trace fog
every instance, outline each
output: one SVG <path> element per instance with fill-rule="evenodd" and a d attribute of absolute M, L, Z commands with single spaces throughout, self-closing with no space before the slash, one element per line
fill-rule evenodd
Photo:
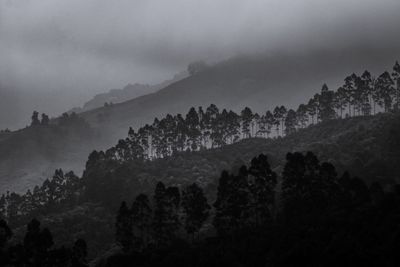
<path fill-rule="evenodd" d="M 282 53 L 311 53 L 317 50 L 351 53 L 351 49 L 367 49 L 369 54 L 371 60 L 378 57 L 383 50 L 387 54 L 393 54 L 393 60 L 399 58 L 400 32 L 400 0 L 338 0 L 334 1 L 302 0 L 255 0 L 251 1 L 235 0 L 204 0 L 200 1 L 184 0 L 120 0 L 116 1 L 102 0 L 0 0 L 0 129 L 7 127 L 15 128 L 23 126 L 28 122 L 30 113 L 34 109 L 54 116 L 74 106 L 81 105 L 93 95 L 134 82 L 155 83 L 168 78 L 185 68 L 189 62 L 201 59 L 212 63 L 238 54 L 261 53 L 272 55 Z"/>

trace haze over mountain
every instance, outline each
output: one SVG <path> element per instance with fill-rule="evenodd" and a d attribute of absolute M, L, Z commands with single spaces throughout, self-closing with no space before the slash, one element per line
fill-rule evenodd
<path fill-rule="evenodd" d="M 75 108 L 71 111 L 76 112 L 82 112 L 101 107 L 105 105 L 110 105 L 127 101 L 143 95 L 152 93 L 157 91 L 167 86 L 188 76 L 187 71 L 183 71 L 177 74 L 173 78 L 164 81 L 158 84 L 153 85 L 136 83 L 127 85 L 122 89 L 111 89 L 110 91 L 96 95 L 91 99 L 84 104 L 82 108 Z"/>
<path fill-rule="evenodd" d="M 400 50 L 400 0 L 250 0 L 117 0 L 0 0 L 0 266 L 55 266 L 96 267 L 147 266 L 400 266 Z"/>
<path fill-rule="evenodd" d="M 184 114 L 193 106 L 201 106 L 205 107 L 212 103 L 222 108 L 232 109 L 238 112 L 248 105 L 251 109 L 262 114 L 267 110 L 271 110 L 277 105 L 284 105 L 291 108 L 295 108 L 321 89 L 323 83 L 327 83 L 332 89 L 336 89 L 343 84 L 344 77 L 350 73 L 360 73 L 366 69 L 370 70 L 375 76 L 383 72 L 375 67 L 384 65 L 383 69 L 389 70 L 394 63 L 393 55 L 381 51 L 380 56 L 376 58 L 368 57 L 375 52 L 367 49 L 353 52 L 353 50 L 337 52 L 323 50 L 310 54 L 304 53 L 278 54 L 271 56 L 257 54 L 235 57 L 211 66 L 200 72 L 172 84 L 157 92 L 118 104 L 89 111 L 81 114 L 93 127 L 100 129 L 111 145 L 116 140 L 125 136 L 130 125 L 135 128 L 152 123 L 155 117 L 163 117 L 168 113 L 173 114 L 180 113 Z"/>
<path fill-rule="evenodd" d="M 34 186 L 52 175 L 54 169 L 61 167 L 66 170 L 73 170 L 80 176 L 90 151 L 101 150 L 114 145 L 121 139 L 125 138 L 131 125 L 136 130 L 146 124 L 152 124 L 155 118 L 162 118 L 169 114 L 174 115 L 180 113 L 185 117 L 190 107 L 203 106 L 204 109 L 212 103 L 216 104 L 220 109 L 225 108 L 232 109 L 239 113 L 246 105 L 263 116 L 266 110 L 272 110 L 278 105 L 296 109 L 300 103 L 307 103 L 310 97 L 319 92 L 323 83 L 327 82 L 334 89 L 343 84 L 343 78 L 353 72 L 360 73 L 368 68 L 376 77 L 385 70 L 390 70 L 394 60 L 382 53 L 380 59 L 372 60 L 365 54 L 365 63 L 361 66 L 351 60 L 358 54 L 332 55 L 322 51 L 318 56 L 311 58 L 306 54 L 278 55 L 274 57 L 255 55 L 236 57 L 205 68 L 200 71 L 173 83 L 158 91 L 125 102 L 109 105 L 79 113 L 79 117 L 83 118 L 88 124 L 83 129 L 72 124 L 57 125 L 61 119 L 53 120 L 51 125 L 43 127 L 28 127 L 19 131 L 0 134 L 0 187 L 7 190 L 23 191 Z M 377 70 L 373 62 L 388 66 L 382 70 Z"/>
<path fill-rule="evenodd" d="M 188 63 L 200 59 L 213 63 L 241 54 L 263 53 L 269 55 L 289 55 L 293 53 L 305 53 L 310 59 L 320 55 L 322 50 L 333 58 L 338 55 L 345 57 L 357 54 L 346 63 L 363 67 L 366 53 L 378 69 L 386 69 L 389 53 L 393 61 L 399 54 L 399 2 L 394 0 L 375 1 L 343 0 L 328 3 L 324 1 L 233 1 L 229 0 L 213 1 L 121 1 L 117 4 L 106 1 L 49 1 L 28 1 L 2 0 L 0 4 L 0 85 L 1 103 L 0 128 L 19 128 L 29 123 L 29 115 L 33 109 L 55 116 L 75 106 L 82 106 L 86 100 L 110 88 L 120 88 L 133 81 L 146 84 L 155 84 L 186 68 Z M 325 62 L 326 67 L 332 62 Z"/>
<path fill-rule="evenodd" d="M 51 148 L 7 155 L 7 149 L 17 142 L 22 151 L 30 146 L 29 131 L 23 130 L 11 138 L 5 138 L 0 145 L 7 158 L 2 164 L 1 180 L 13 181 L 12 188 L 25 188 L 51 174 L 52 170 L 61 166 L 79 171 L 84 168 L 84 160 L 90 150 L 108 147 L 125 137 L 130 126 L 137 128 L 167 114 L 186 113 L 191 106 L 207 106 L 212 103 L 238 111 L 247 106 L 260 113 L 279 105 L 295 108 L 319 90 L 324 82 L 333 90 L 342 84 L 345 76 L 353 72 L 359 73 L 366 69 L 377 75 L 393 66 L 394 61 L 400 57 L 399 22 L 398 12 L 400 5 L 397 1 L 362 1 L 337 1 L 328 5 L 319 1 L 289 2 L 256 1 L 251 4 L 240 1 L 206 1 L 199 4 L 192 1 L 160 3 L 150 1 L 122 2 L 116 6 L 104 1 L 90 1 L 83 4 L 73 1 L 66 3 L 45 0 L 38 3 L 31 1 L 20 2 L 10 1 L 1 2 L 0 17 L 0 55 L 2 59 L 0 65 L 0 129 L 25 127 L 29 123 L 32 109 L 56 116 L 76 106 L 81 106 L 89 99 L 108 88 L 122 87 L 132 81 L 154 84 L 186 68 L 189 62 L 204 58 L 211 67 L 186 78 L 148 89 L 150 93 L 129 101 L 79 113 L 97 133 L 90 143 L 80 137 L 70 144 L 68 138 L 60 137 L 67 150 Z M 18 170 L 11 163 L 21 155 L 27 155 Z M 220 12 L 229 4 L 230 12 Z M 102 105 L 103 99 L 88 109 Z M 86 20 L 90 17 L 96 18 L 96 22 Z M 27 179 L 34 182 L 23 184 Z"/>

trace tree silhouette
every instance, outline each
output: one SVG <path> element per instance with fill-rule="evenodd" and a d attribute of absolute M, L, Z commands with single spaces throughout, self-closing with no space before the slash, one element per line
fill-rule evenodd
<path fill-rule="evenodd" d="M 396 102 L 395 105 L 395 109 L 398 111 L 400 108 L 400 65 L 397 60 L 394 65 L 393 67 L 392 76 L 394 81 L 396 85 L 395 92 L 395 98 Z"/>
<path fill-rule="evenodd" d="M 307 126 L 308 122 L 308 112 L 307 105 L 303 104 L 300 104 L 296 112 L 296 120 L 298 124 L 301 128 L 305 128 Z"/>
<path fill-rule="evenodd" d="M 73 248 L 72 246 L 71 265 L 73 267 L 87 267 L 88 265 L 86 257 L 87 257 L 87 245 L 85 240 L 83 239 L 78 239 L 74 244 Z"/>
<path fill-rule="evenodd" d="M 346 90 L 342 87 L 340 87 L 335 93 L 334 97 L 334 101 L 338 110 L 339 110 L 340 114 L 340 118 L 343 118 L 343 112 L 348 102 L 347 103 L 347 99 Z"/>
<path fill-rule="evenodd" d="M 135 246 L 140 248 L 148 245 L 149 240 L 150 230 L 152 215 L 152 211 L 148 197 L 144 194 L 139 194 L 136 198 L 132 205 L 132 216 L 134 231 L 134 235 L 138 236 L 137 241 Z"/>
<path fill-rule="evenodd" d="M 188 146 L 193 150 L 197 150 L 199 148 L 200 144 L 200 137 L 201 133 L 200 128 L 200 120 L 195 108 L 192 107 L 186 116 L 185 123 L 185 125 L 187 129 L 188 142 Z"/>
<path fill-rule="evenodd" d="M 255 226 L 260 226 L 266 223 L 272 219 L 271 209 L 275 203 L 275 189 L 277 182 L 277 177 L 276 173 L 272 171 L 268 162 L 268 158 L 264 154 L 260 154 L 259 156 L 252 159 L 251 164 L 248 171 L 250 177 L 249 186 L 251 194 L 250 201 L 250 205 L 251 215 L 253 219 Z"/>
<path fill-rule="evenodd" d="M 345 94 L 345 101 L 347 105 L 348 109 L 348 116 L 352 116 L 352 106 L 353 106 L 355 102 L 354 97 L 354 93 L 356 85 L 355 84 L 355 80 L 357 76 L 353 73 L 352 75 L 346 77 L 344 81 L 345 81 L 344 85 L 342 87 L 344 90 Z"/>
<path fill-rule="evenodd" d="M 265 115 L 266 128 L 267 138 L 269 138 L 269 134 L 271 133 L 271 130 L 273 126 L 275 121 L 274 116 L 269 110 L 268 110 Z"/>
<path fill-rule="evenodd" d="M 240 116 L 235 113 L 236 112 L 230 111 L 229 112 L 226 118 L 227 122 L 226 129 L 226 138 L 230 139 L 229 140 L 230 145 L 240 139 Z"/>
<path fill-rule="evenodd" d="M 216 212 L 213 222 L 214 227 L 216 228 L 220 236 L 228 236 L 234 234 L 249 225 L 249 208 L 248 210 L 250 194 L 249 196 L 248 172 L 246 167 L 242 165 L 237 176 L 230 175 L 225 171 L 222 172 L 219 182 L 217 195 L 217 199 L 214 204 Z"/>
<path fill-rule="evenodd" d="M 356 75 L 355 75 L 354 79 L 355 83 L 355 87 L 353 92 L 354 104 L 354 108 L 357 115 L 362 115 L 363 108 L 364 102 L 365 104 L 364 93 L 365 89 L 364 84 L 364 82 L 362 78 Z M 354 116 L 356 115 L 355 113 Z"/>
<path fill-rule="evenodd" d="M 308 113 L 311 117 L 311 124 L 314 124 L 315 120 L 313 119 L 317 116 L 318 110 L 318 102 L 317 97 L 319 95 L 316 95 L 308 101 L 307 105 Z"/>
<path fill-rule="evenodd" d="M 282 196 L 284 208 L 284 213 L 287 218 L 295 218 L 300 214 L 306 213 L 305 209 L 315 206 L 311 203 L 312 199 L 311 192 L 312 188 L 309 186 L 317 179 L 316 174 L 320 164 L 313 154 L 309 153 L 305 156 L 302 154 L 297 152 L 295 153 L 288 153 L 286 157 L 287 162 L 284 168 L 282 175 L 283 182 L 282 183 Z"/>
<path fill-rule="evenodd" d="M 323 121 L 324 121 L 332 119 L 335 117 L 335 112 L 333 104 L 334 102 L 334 92 L 329 90 L 326 84 L 325 83 L 322 87 L 321 92 L 319 99 L 319 116 L 322 122 Z"/>
<path fill-rule="evenodd" d="M 33 126 L 40 125 L 39 114 L 37 111 L 33 111 L 33 113 L 31 117 L 31 126 Z"/>
<path fill-rule="evenodd" d="M 167 206 L 167 212 L 168 218 L 166 226 L 167 231 L 170 235 L 171 240 L 175 235 L 176 231 L 179 229 L 180 225 L 179 217 L 180 213 L 180 206 L 181 198 L 179 190 L 179 188 L 175 186 L 169 186 L 171 187 L 167 187 L 165 194 Z"/>
<path fill-rule="evenodd" d="M 279 131 L 281 124 L 281 120 L 283 119 L 283 115 L 281 111 L 283 111 L 279 108 L 281 107 L 276 106 L 274 109 L 273 113 L 274 119 L 274 124 L 276 128 L 277 137 L 278 135 L 279 137 Z"/>
<path fill-rule="evenodd" d="M 210 139 L 211 143 L 211 147 L 215 147 L 213 146 L 215 145 L 212 137 L 213 133 L 217 127 L 216 121 L 219 114 L 219 110 L 216 105 L 212 104 L 208 107 L 207 106 L 206 112 L 204 117 L 204 121 L 205 129 L 206 139 Z"/>
<path fill-rule="evenodd" d="M 219 181 L 217 195 L 217 199 L 214 204 L 215 210 L 215 214 L 213 222 L 214 227 L 216 228 L 220 236 L 228 234 L 231 227 L 230 223 L 230 219 L 231 215 L 229 199 L 231 194 L 230 190 L 233 177 L 226 171 L 222 171 Z"/>
<path fill-rule="evenodd" d="M 119 209 L 116 219 L 115 228 L 116 226 L 116 232 L 115 239 L 116 237 L 116 242 L 121 245 L 123 250 L 126 252 L 131 250 L 133 246 L 133 233 L 132 216 L 130 211 L 125 201 L 123 201 Z"/>
<path fill-rule="evenodd" d="M 242 135 L 244 138 L 248 138 L 251 137 L 251 130 L 250 132 L 251 123 L 253 119 L 253 113 L 250 108 L 246 107 L 241 111 L 242 129 Z"/>
<path fill-rule="evenodd" d="M 290 109 L 287 114 L 284 125 L 285 125 L 285 134 L 287 135 L 295 132 L 296 130 L 297 122 L 297 118 L 296 113 L 294 110 Z"/>
<path fill-rule="evenodd" d="M 62 266 L 83 267 L 88 266 L 86 258 L 87 254 L 87 247 L 86 242 L 82 239 L 78 239 L 72 248 L 59 247 L 54 248 L 53 236 L 48 228 L 41 229 L 39 220 L 33 219 L 27 224 L 27 230 L 22 242 L 15 240 L 6 244 L 9 241 L 12 234 L 10 229 L 4 220 L 0 220 L 0 262 L 1 266 Z"/>
<path fill-rule="evenodd" d="M 209 215 L 209 211 L 211 207 L 208 205 L 206 197 L 204 195 L 203 191 L 197 184 L 193 183 L 192 185 L 186 187 L 182 194 L 182 204 L 183 210 L 185 214 L 185 224 L 184 224 L 186 232 L 194 238 L 194 234 L 199 232 L 204 223 L 207 219 Z"/>
<path fill-rule="evenodd" d="M 378 103 L 381 107 L 383 104 L 385 112 L 387 112 L 391 109 L 393 100 L 394 89 L 393 86 L 393 81 L 389 73 L 388 72 L 384 72 L 377 78 L 376 83 L 376 88 L 378 92 L 379 97 L 379 101 Z"/>
<path fill-rule="evenodd" d="M 8 243 L 11 238 L 13 234 L 10 228 L 5 220 L 1 219 L 0 220 L 0 265 L 3 266 L 7 266 L 8 256 Z"/>
<path fill-rule="evenodd" d="M 0 219 L 0 253 L 4 253 L 3 250 L 3 249 L 7 243 L 11 238 L 12 236 L 12 232 L 8 225 L 6 221 L 2 219 Z"/>
<path fill-rule="evenodd" d="M 370 115 L 371 113 L 373 100 L 372 96 L 374 88 L 374 82 L 373 78 L 369 72 L 367 71 L 363 71 L 365 72 L 361 75 L 362 91 L 361 97 L 362 99 L 362 111 L 363 115 Z"/>
<path fill-rule="evenodd" d="M 279 110 L 280 116 L 281 131 L 281 135 L 283 135 L 284 129 L 283 131 L 284 124 L 287 114 L 287 110 L 285 106 L 280 106 Z"/>
<path fill-rule="evenodd" d="M 158 182 L 156 186 L 153 198 L 154 206 L 153 221 L 152 225 L 153 231 L 153 237 L 155 242 L 157 246 L 163 246 L 173 239 L 175 232 L 177 229 L 177 223 L 178 218 L 177 209 L 179 206 L 179 192 L 176 191 L 177 188 L 166 188 L 162 182 Z"/>
<path fill-rule="evenodd" d="M 43 266 L 44 263 L 48 255 L 48 250 L 53 244 L 53 239 L 50 231 L 45 227 L 42 231 L 40 228 L 40 222 L 34 218 L 27 226 L 27 230 L 26 234 L 24 238 L 24 242 L 25 256 L 26 264 L 34 266 Z"/>
<path fill-rule="evenodd" d="M 47 115 L 43 113 L 42 113 L 41 117 L 41 121 L 40 124 L 43 125 L 49 125 L 50 120 L 48 116 L 49 115 Z"/>

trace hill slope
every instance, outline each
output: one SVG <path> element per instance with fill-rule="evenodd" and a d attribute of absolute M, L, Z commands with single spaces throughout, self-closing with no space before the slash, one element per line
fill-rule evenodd
<path fill-rule="evenodd" d="M 270 57 L 263 55 L 238 57 L 217 64 L 184 79 L 178 81 L 154 93 L 142 96 L 129 101 L 80 113 L 97 134 L 90 141 L 84 140 L 76 140 L 65 149 L 61 147 L 57 153 L 63 157 L 49 158 L 44 158 L 37 164 L 29 160 L 21 161 L 11 156 L 2 160 L 0 168 L 0 179 L 3 190 L 16 189 L 16 178 L 19 184 L 24 184 L 28 180 L 26 174 L 30 174 L 31 185 L 38 183 L 43 175 L 48 175 L 50 170 L 60 167 L 77 171 L 83 169 L 85 159 L 89 151 L 110 147 L 120 138 L 125 138 L 129 126 L 137 127 L 153 121 L 155 117 L 161 117 L 168 113 L 185 113 L 193 106 L 209 106 L 212 102 L 220 108 L 229 108 L 238 111 L 247 106 L 258 112 L 264 112 L 278 105 L 285 105 L 293 107 L 306 100 L 320 89 L 322 82 L 330 84 L 339 84 L 342 77 L 354 71 L 360 71 L 371 66 L 353 60 L 352 56 L 328 53 L 322 51 L 318 54 L 308 55 L 277 55 Z M 3 147 L 11 147 L 16 143 L 13 138 L 9 138 L 0 142 L 0 154 L 7 155 L 3 152 Z M 15 153 L 24 154 L 22 147 L 24 143 L 30 141 L 23 138 L 22 144 L 14 147 Z M 41 154 L 31 151 L 30 158 L 41 159 Z M 29 139 L 29 132 L 25 136 Z M 9 168 L 13 164 L 16 168 Z M 26 185 L 19 188 L 27 188 Z"/>
<path fill-rule="evenodd" d="M 101 165 L 100 169 L 94 169 L 95 176 L 88 172 L 84 176 L 90 185 L 88 189 L 93 192 L 94 200 L 106 203 L 111 206 L 119 204 L 121 200 L 133 198 L 137 193 L 151 191 L 156 182 L 161 180 L 167 184 L 180 185 L 196 182 L 209 190 L 213 194 L 221 171 L 225 169 L 238 168 L 255 156 L 261 153 L 268 155 L 271 165 L 276 172 L 280 173 L 284 163 L 287 152 L 299 151 L 303 152 L 310 151 L 314 152 L 321 161 L 328 161 L 335 165 L 339 174 L 347 170 L 368 182 L 377 181 L 383 184 L 392 184 L 400 181 L 400 167 L 398 163 L 400 159 L 400 114 L 380 114 L 375 116 L 333 120 L 318 124 L 302 130 L 283 138 L 271 139 L 252 138 L 216 149 L 194 152 L 184 152 L 168 157 L 142 163 L 138 162 L 123 165 L 117 169 L 109 168 L 105 165 Z M 88 170 L 93 173 L 93 169 Z"/>
<path fill-rule="evenodd" d="M 143 84 L 138 83 L 126 85 L 123 89 L 111 89 L 109 92 L 96 95 L 90 100 L 86 102 L 82 108 L 76 108 L 72 111 L 78 112 L 82 112 L 98 108 L 103 107 L 105 103 L 112 103 L 114 104 L 123 102 L 148 94 L 153 93 L 161 89 L 166 87 L 171 84 L 180 80 L 187 77 L 187 72 L 182 72 L 177 74 L 170 80 L 166 80 L 158 84 L 153 85 Z"/>
<path fill-rule="evenodd" d="M 285 105 L 289 107 L 294 107 L 305 101 L 321 88 L 322 84 L 326 82 L 334 88 L 342 83 L 342 79 L 351 72 L 360 71 L 367 67 L 372 67 L 367 64 L 353 61 L 352 56 L 322 52 L 318 54 L 276 55 L 272 57 L 263 55 L 238 57 L 219 63 L 191 76 L 174 83 L 159 91 L 123 103 L 86 112 L 80 114 L 94 127 L 101 128 L 110 139 L 110 144 L 118 138 L 124 137 L 129 126 L 137 127 L 153 121 L 155 117 L 163 117 L 168 113 L 173 114 L 187 112 L 191 106 L 207 106 L 212 103 L 221 108 L 226 108 L 238 111 L 247 106 L 258 112 L 264 112 L 268 109 L 272 109 L 277 105 Z"/>
<path fill-rule="evenodd" d="M 328 121 L 297 132 L 284 138 L 272 139 L 253 138 L 219 148 L 202 151 L 178 153 L 172 156 L 151 161 L 136 161 L 120 165 L 116 168 L 104 162 L 96 167 L 87 168 L 83 178 L 85 186 L 85 192 L 82 198 L 84 202 L 77 207 L 51 209 L 53 214 L 45 213 L 46 209 L 42 209 L 40 219 L 45 221 L 61 238 L 60 242 L 72 242 L 72 238 L 76 232 L 90 240 L 95 254 L 106 249 L 112 242 L 112 228 L 105 225 L 114 225 L 114 218 L 109 214 L 117 209 L 121 201 L 125 199 L 129 203 L 140 193 L 152 194 L 156 183 L 161 180 L 167 185 L 183 186 L 195 182 L 205 188 L 205 192 L 211 204 L 214 200 L 216 189 L 221 170 L 226 169 L 236 173 L 240 165 L 247 164 L 255 156 L 261 153 L 267 154 L 272 168 L 279 176 L 285 163 L 285 156 L 288 151 L 313 151 L 321 161 L 328 161 L 334 164 L 339 175 L 346 170 L 369 182 L 378 181 L 384 185 L 390 185 L 400 181 L 400 167 L 398 163 L 400 159 L 400 114 L 380 114 L 372 117 L 360 117 Z"/>
<path fill-rule="evenodd" d="M 48 125 L 40 125 L 27 127 L 18 131 L 0 134 L 0 194 L 9 191 L 23 192 L 33 187 L 52 175 L 56 168 L 60 168 L 72 169 L 78 173 L 82 171 L 84 167 L 84 162 L 88 155 L 91 151 L 91 147 L 98 146 L 96 134 L 89 125 L 77 117 L 70 116 L 67 120 L 57 122 L 55 121 Z"/>

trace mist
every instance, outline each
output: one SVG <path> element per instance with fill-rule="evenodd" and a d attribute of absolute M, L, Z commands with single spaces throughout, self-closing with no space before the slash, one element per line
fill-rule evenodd
<path fill-rule="evenodd" d="M 104 0 L 71 0 L 67 1 L 53 0 L 0 0 L 0 129 L 7 127 L 14 128 L 23 127 L 28 123 L 31 111 L 35 109 L 55 116 L 75 106 L 80 106 L 94 94 L 106 91 L 111 88 L 120 88 L 130 82 L 157 83 L 186 68 L 188 63 L 200 59 L 212 63 L 240 54 L 262 53 L 271 56 L 282 54 L 308 53 L 311 57 L 315 51 L 337 54 L 341 52 L 350 54 L 361 49 L 369 53 L 357 53 L 358 58 L 351 57 L 352 63 L 362 62 L 379 63 L 375 68 L 388 69 L 390 63 L 399 57 L 400 33 L 399 1 L 393 0 L 374 1 L 370 0 L 324 1 L 311 0 L 293 1 L 256 0 L 252 1 L 222 0 L 189 1 L 185 0 L 162 1 L 144 0 L 122 0 L 117 3 Z"/>

